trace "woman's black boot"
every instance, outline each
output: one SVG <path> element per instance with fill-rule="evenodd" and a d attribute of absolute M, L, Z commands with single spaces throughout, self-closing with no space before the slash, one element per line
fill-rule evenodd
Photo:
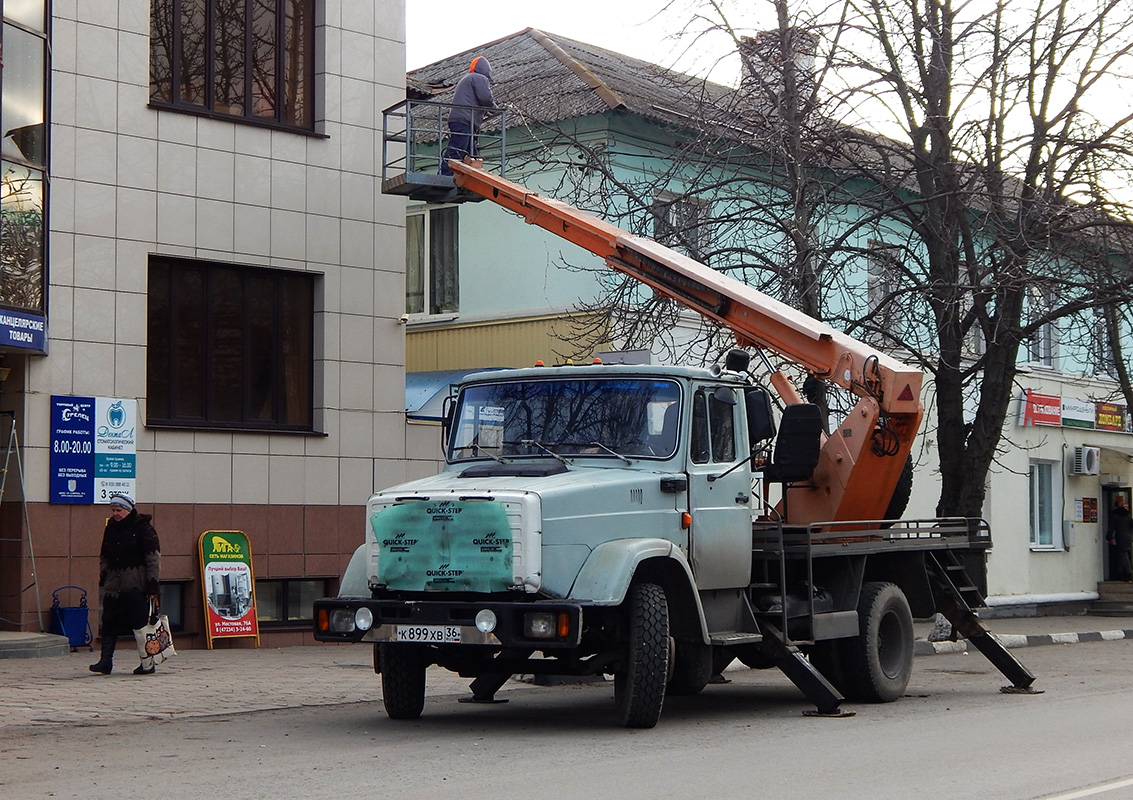
<path fill-rule="evenodd" d="M 99 661 L 89 666 L 90 671 L 103 674 L 110 674 L 112 670 L 112 661 L 116 643 L 116 637 L 104 635 L 101 641 L 101 656 Z"/>

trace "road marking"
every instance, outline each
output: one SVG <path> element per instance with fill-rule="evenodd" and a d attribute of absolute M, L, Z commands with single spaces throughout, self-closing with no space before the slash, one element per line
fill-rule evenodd
<path fill-rule="evenodd" d="M 1133 786 L 1133 777 L 1110 782 L 1085 789 L 1072 791 L 1067 793 L 1056 795 L 1045 796 L 1042 800 L 1074 800 L 1104 793 L 1127 787 Z"/>

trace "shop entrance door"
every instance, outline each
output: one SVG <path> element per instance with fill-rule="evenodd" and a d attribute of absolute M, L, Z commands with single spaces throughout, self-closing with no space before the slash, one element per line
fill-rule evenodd
<path fill-rule="evenodd" d="M 1133 508 L 1133 490 L 1129 487 L 1103 487 L 1101 523 L 1102 541 L 1104 545 L 1102 549 L 1102 556 L 1103 560 L 1102 571 L 1103 579 L 1108 581 L 1117 579 L 1113 572 L 1117 562 L 1114 545 L 1105 544 L 1109 536 L 1110 524 L 1110 514 L 1115 502 L 1115 498 L 1119 495 L 1124 496 L 1127 507 Z"/>

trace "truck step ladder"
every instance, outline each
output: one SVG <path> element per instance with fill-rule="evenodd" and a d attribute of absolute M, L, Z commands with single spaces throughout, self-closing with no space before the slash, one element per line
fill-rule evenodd
<path fill-rule="evenodd" d="M 969 576 L 958 556 L 950 550 L 928 552 L 926 565 L 937 590 L 937 610 L 952 624 L 954 632 L 969 640 L 1013 685 L 1000 688 L 1004 693 L 1042 693 L 1032 688 L 1035 677 L 994 636 L 974 612 L 971 606 L 986 607 L 985 599 Z"/>
<path fill-rule="evenodd" d="M 729 631 L 727 632 L 713 632 L 710 636 L 710 641 L 713 646 L 718 646 L 722 647 L 752 644 L 757 644 L 763 641 L 763 636 L 757 633 L 738 631 Z"/>

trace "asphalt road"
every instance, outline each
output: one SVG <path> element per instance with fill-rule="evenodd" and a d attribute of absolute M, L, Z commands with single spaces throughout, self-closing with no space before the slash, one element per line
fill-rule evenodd
<path fill-rule="evenodd" d="M 457 704 L 456 695 L 431 691 L 421 720 L 397 723 L 384 717 L 375 681 L 372 701 L 226 713 L 223 689 L 218 686 L 212 715 L 156 720 L 114 714 L 59 724 L 17 724 L 0 726 L 0 796 L 14 800 L 55 797 L 103 800 L 145 795 L 171 800 L 207 797 L 241 798 L 527 798 L 809 798 L 950 798 L 1099 798 L 1105 800 L 1133 797 L 1130 672 L 1133 667 L 1133 640 L 1030 648 L 1020 653 L 1045 693 L 1033 696 L 999 694 L 1002 679 L 980 655 L 946 655 L 917 660 L 907 696 L 893 704 L 854 707 L 854 718 L 826 719 L 803 716 L 810 706 L 778 671 L 729 671 L 729 684 L 711 686 L 695 698 L 669 698 L 657 729 L 631 732 L 612 723 L 612 684 L 579 684 L 556 687 L 511 686 L 503 693 L 511 702 L 492 706 Z M 139 691 L 156 692 L 161 684 L 138 682 Z M 322 687 L 312 686 L 312 696 L 325 696 Z"/>

